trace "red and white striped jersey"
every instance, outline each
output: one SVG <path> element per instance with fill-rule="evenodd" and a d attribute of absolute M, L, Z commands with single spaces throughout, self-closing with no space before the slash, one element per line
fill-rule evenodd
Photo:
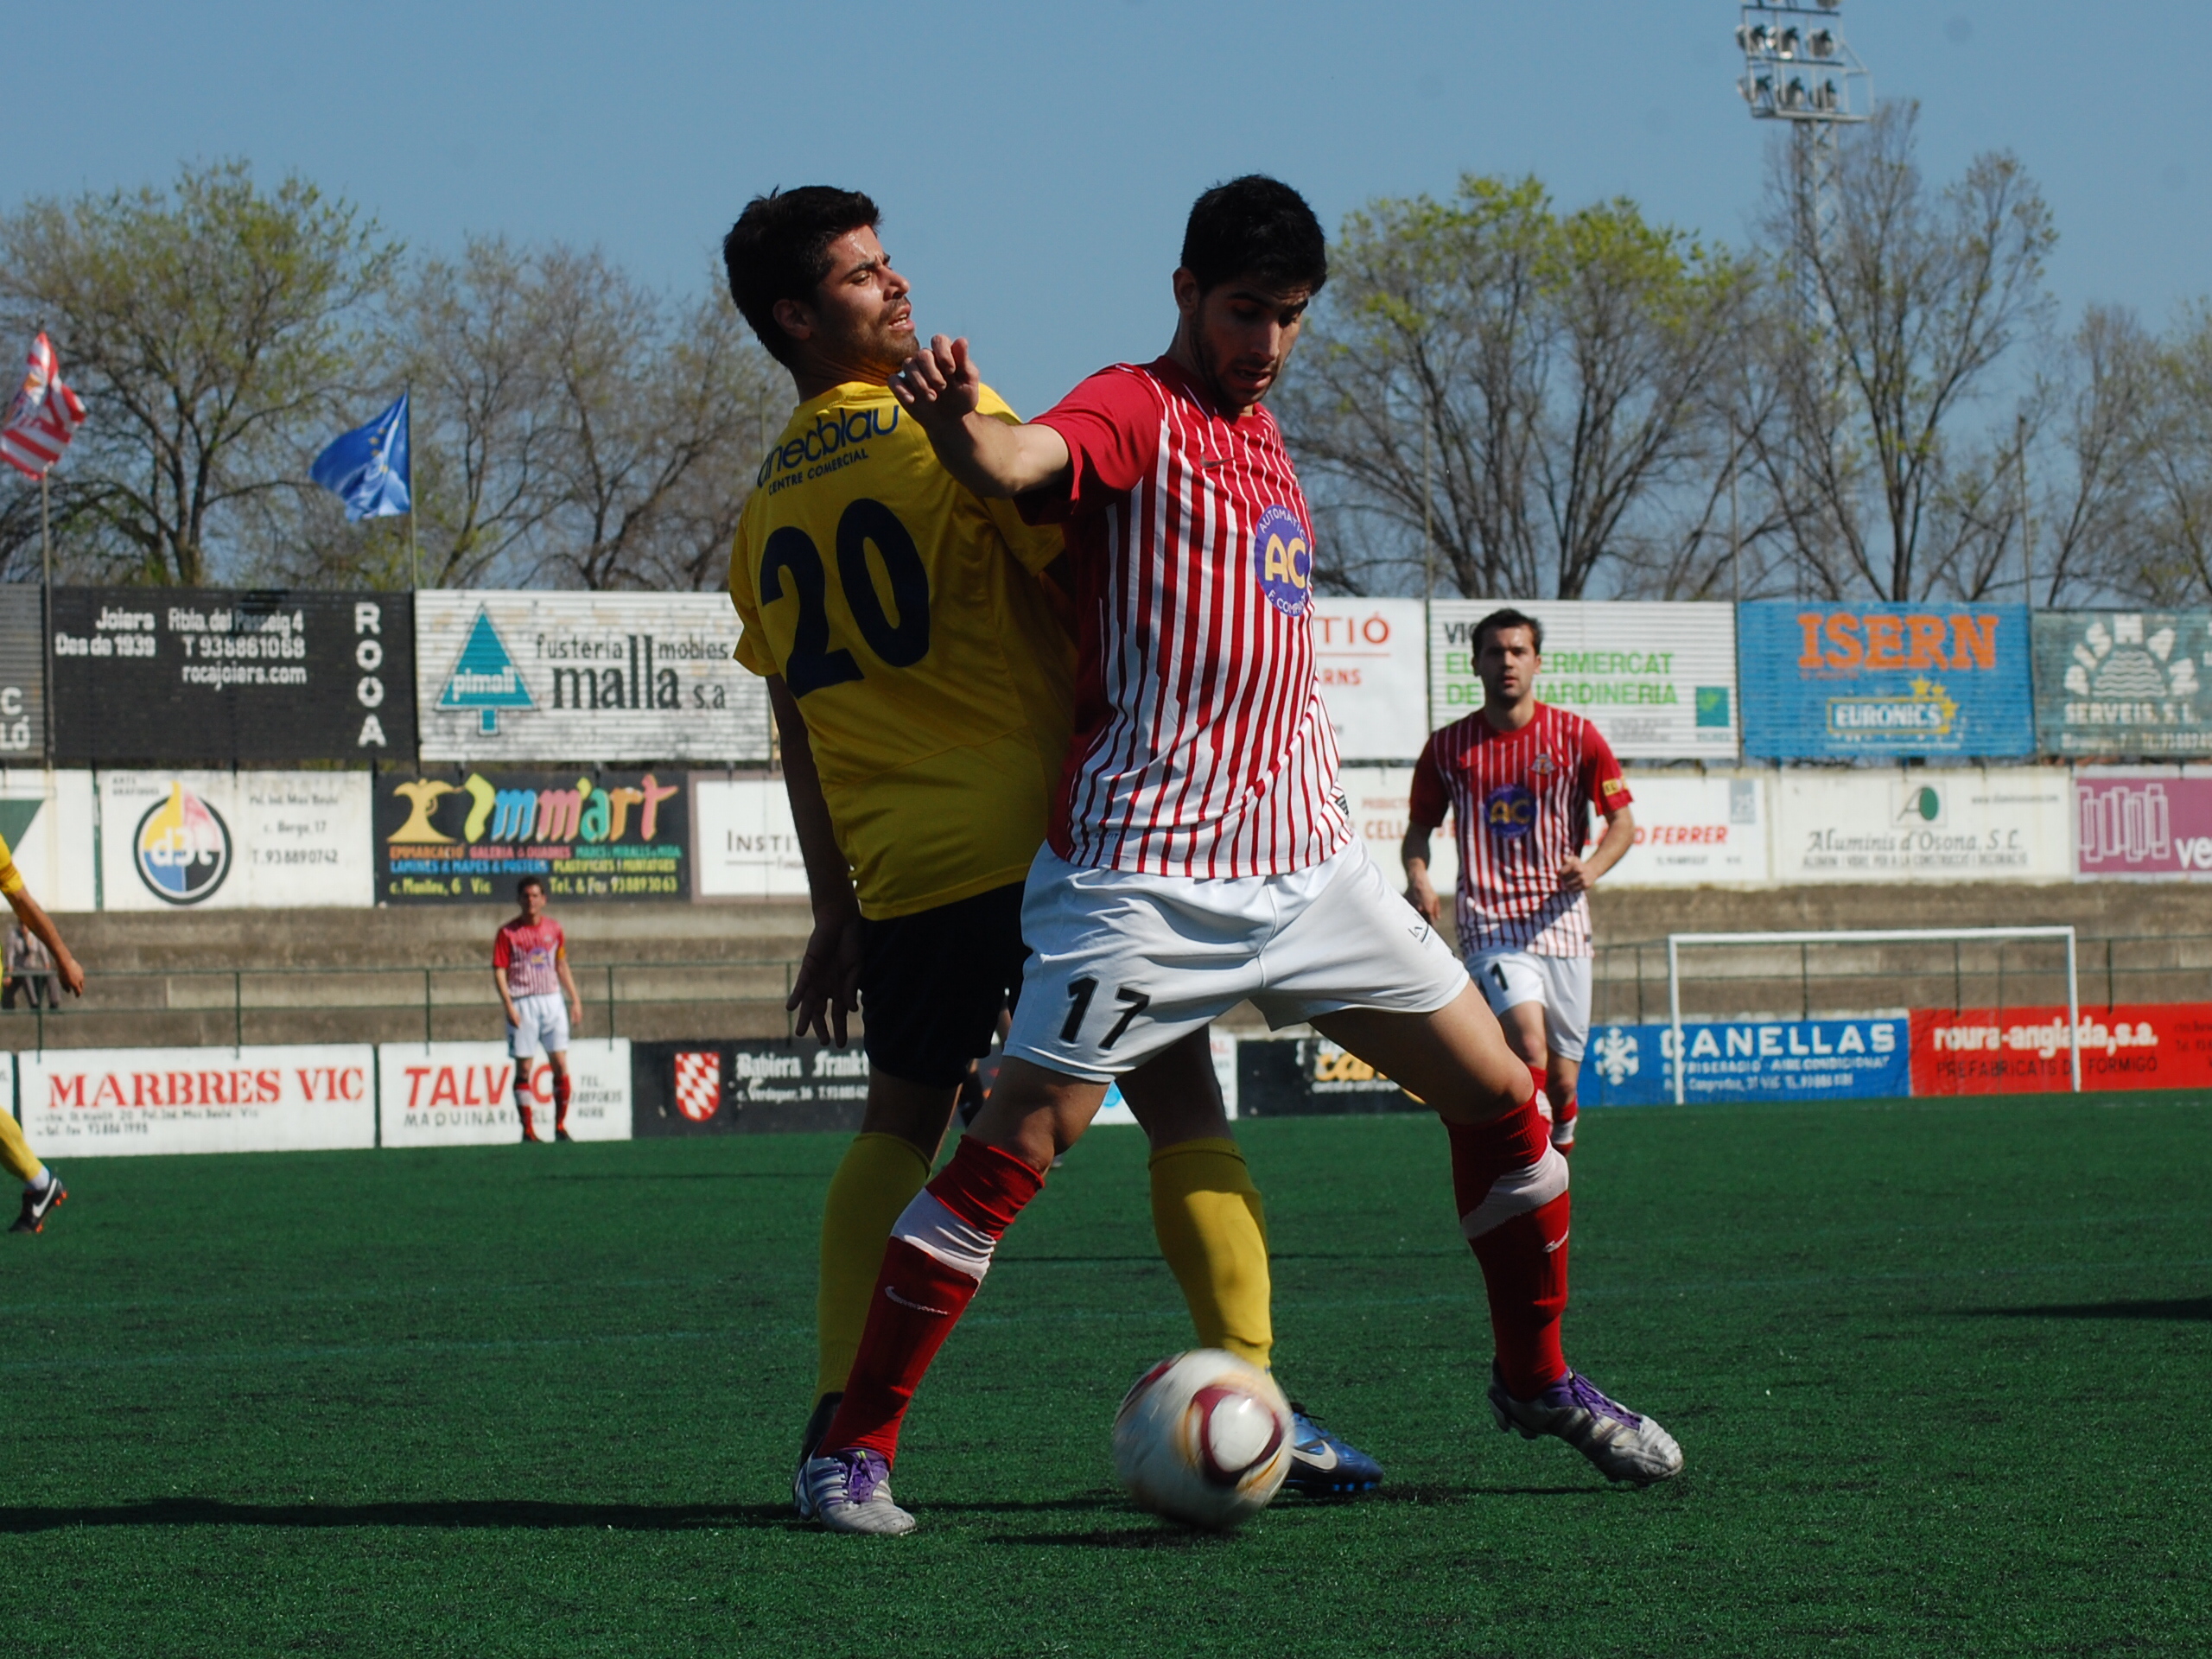
<path fill-rule="evenodd" d="M 504 972 L 511 995 L 559 995 L 563 994 L 557 966 L 565 957 L 565 936 L 559 924 L 549 917 L 531 925 L 517 917 L 503 924 L 495 938 L 493 954 L 494 970 Z"/>
<path fill-rule="evenodd" d="M 1434 830 L 1449 810 L 1454 820 L 1461 872 L 1455 914 L 1461 951 L 1510 947 L 1546 956 L 1582 956 L 1592 953 L 1587 892 L 1567 893 L 1558 885 L 1560 861 L 1582 854 L 1590 839 L 1592 806 L 1610 815 L 1632 800 L 1618 761 L 1598 728 L 1579 715 L 1540 702 L 1527 726 L 1500 734 L 1478 711 L 1433 734 L 1416 763 L 1410 807 L 1411 822 Z"/>
<path fill-rule="evenodd" d="M 1067 441 L 1073 465 L 1066 495 L 1040 492 L 1019 504 L 1032 522 L 1062 521 L 1077 584 L 1079 640 L 1073 734 L 1048 837 L 1056 853 L 1076 865 L 1200 878 L 1281 874 L 1323 862 L 1351 839 L 1333 734 L 1317 689 L 1311 625 L 1313 538 L 1309 512 L 1273 416 L 1259 407 L 1230 422 L 1178 366 L 1165 358 L 1147 365 L 1119 365 L 1089 378 L 1039 420 Z"/>

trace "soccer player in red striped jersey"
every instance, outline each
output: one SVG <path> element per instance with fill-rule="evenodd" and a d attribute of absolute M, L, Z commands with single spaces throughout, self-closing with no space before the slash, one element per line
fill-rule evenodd
<path fill-rule="evenodd" d="M 1026 882 L 1021 927 L 1032 952 L 996 1087 L 950 1161 L 894 1224 L 845 1395 L 804 1475 L 814 1512 L 833 1530 L 896 1535 L 914 1525 L 887 1485 L 905 1410 L 935 1353 L 982 1285 L 999 1239 L 1096 1112 L 1109 1084 L 1249 998 L 1277 1026 L 1306 1020 L 1432 1105 L 1449 1133 L 1457 1211 L 1485 1277 L 1497 1348 L 1489 1395 L 1500 1427 L 1563 1437 L 1612 1478 L 1646 1483 L 1679 1471 L 1681 1450 L 1658 1425 L 1611 1402 L 1565 1364 L 1558 1330 L 1566 1299 L 1567 1165 L 1549 1142 L 1529 1074 L 1434 928 L 1399 900 L 1351 830 L 1313 663 L 1311 516 L 1264 397 L 1278 379 L 1326 270 L 1325 238 L 1302 197 L 1278 181 L 1249 176 L 1211 189 L 1192 207 L 1173 283 L 1178 327 L 1164 357 L 1095 374 L 1033 423 L 1018 426 L 982 413 L 982 382 L 964 342 L 937 338 L 893 378 L 893 392 L 927 433 L 946 469 L 982 498 L 1012 499 L 1032 522 L 1062 522 L 1077 584 L 1079 638 L 1075 729 L 1049 833 Z"/>
<path fill-rule="evenodd" d="M 1608 744 L 1589 721 L 1537 701 L 1534 687 L 1541 665 L 1542 626 L 1520 611 L 1506 607 L 1485 617 L 1475 628 L 1476 666 L 1485 692 L 1484 708 L 1432 734 L 1416 765 L 1403 855 L 1410 901 L 1433 923 L 1440 918 L 1440 901 L 1428 877 L 1432 834 L 1449 810 L 1455 822 L 1460 873 L 1455 917 L 1459 942 L 1471 976 L 1549 1102 L 1552 1144 L 1565 1154 L 1573 1147 L 1577 1115 L 1576 1086 L 1590 1020 L 1592 940 L 1588 897 L 1591 887 L 1630 850 L 1634 830 L 1630 790 Z M 1592 808 L 1604 815 L 1606 828 L 1595 849 L 1588 848 Z"/>

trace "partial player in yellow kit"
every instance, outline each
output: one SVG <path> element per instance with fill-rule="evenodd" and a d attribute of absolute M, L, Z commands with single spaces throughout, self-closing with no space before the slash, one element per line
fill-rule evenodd
<path fill-rule="evenodd" d="M 860 194 L 815 186 L 753 200 L 723 244 L 733 296 L 767 349 L 791 372 L 800 404 L 760 467 L 734 543 L 728 588 L 743 625 L 738 659 L 767 679 L 816 922 L 791 999 L 799 1030 L 842 1044 L 851 1009 L 864 1007 L 870 1085 L 861 1128 L 830 1185 L 822 1232 L 817 1390 L 800 1467 L 836 1407 L 860 1339 L 889 1227 L 927 1179 L 963 1080 L 1021 984 L 1021 887 L 1045 833 L 1071 728 L 1074 658 L 1058 531 L 1026 526 L 1009 503 L 982 500 L 952 479 L 887 390 L 888 378 L 915 348 L 908 290 L 877 240 L 875 205 Z M 1130 1076 L 1124 1091 L 1151 1140 L 1154 1226 L 1203 1342 L 1266 1366 L 1273 1341 L 1262 1205 L 1230 1132 L 1203 1033 Z M 1351 1448 L 1316 1445 L 1319 1490 L 1358 1490 L 1342 1478 Z M 986 391 L 984 411 L 1014 423 L 1004 401 Z"/>
<path fill-rule="evenodd" d="M 9 1229 L 10 1232 L 39 1233 L 54 1209 L 68 1196 L 60 1180 L 31 1150 L 12 1113 L 0 1107 L 0 1165 L 24 1184 L 19 1216 Z M 73 995 L 81 996 L 85 982 L 84 972 L 62 940 L 53 922 L 29 891 L 4 839 L 0 839 L 0 892 L 22 925 L 43 944 L 53 958 L 55 973 Z"/>

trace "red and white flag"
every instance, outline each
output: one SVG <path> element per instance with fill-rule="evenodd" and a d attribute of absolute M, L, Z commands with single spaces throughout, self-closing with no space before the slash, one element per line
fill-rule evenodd
<path fill-rule="evenodd" d="M 41 332 L 29 350 L 25 379 L 0 423 L 0 459 L 33 478 L 42 477 L 58 460 L 87 416 L 80 398 L 59 378 L 57 359 L 48 337 Z"/>

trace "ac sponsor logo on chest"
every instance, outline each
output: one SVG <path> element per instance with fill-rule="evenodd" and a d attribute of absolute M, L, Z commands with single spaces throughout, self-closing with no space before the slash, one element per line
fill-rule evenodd
<path fill-rule="evenodd" d="M 1281 505 L 1270 505 L 1262 513 L 1253 536 L 1253 555 L 1255 576 L 1267 599 L 1276 609 L 1289 616 L 1304 615 L 1310 607 L 1312 593 L 1312 552 L 1303 524 L 1293 512 Z"/>
<path fill-rule="evenodd" d="M 1491 835 L 1503 840 L 1516 840 L 1530 834 L 1536 818 L 1536 800 L 1531 791 L 1519 784 L 1508 784 L 1492 791 L 1484 801 L 1484 823 Z"/>

